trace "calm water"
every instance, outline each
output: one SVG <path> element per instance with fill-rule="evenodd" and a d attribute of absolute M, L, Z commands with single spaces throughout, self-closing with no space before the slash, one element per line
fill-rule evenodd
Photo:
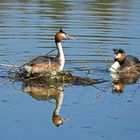
<path fill-rule="evenodd" d="M 16 65 L 19 66 L 32 57 L 44 54 L 55 48 L 54 39 L 54 34 L 62 27 L 65 31 L 77 39 L 70 41 L 64 41 L 63 44 L 66 60 L 65 71 L 71 71 L 73 74 L 93 78 L 103 78 L 110 82 L 99 84 L 94 87 L 90 86 L 65 86 L 61 85 L 57 88 L 54 84 L 50 87 L 38 85 L 29 85 L 19 82 L 13 84 L 9 79 L 0 77 L 0 139 L 9 140 L 13 140 L 17 139 L 22 140 L 32 139 L 36 140 L 41 139 L 48 139 L 67 140 L 71 139 L 90 140 L 116 140 L 120 139 L 135 140 L 140 138 L 140 112 L 139 108 L 140 104 L 140 85 L 139 78 L 129 82 L 127 79 L 127 84 L 122 83 L 116 84 L 112 83 L 112 78 L 106 71 L 112 61 L 112 48 L 123 48 L 127 53 L 139 57 L 140 51 L 140 1 L 138 0 L 76 0 L 43 1 L 23 0 L 0 0 L 0 64 L 8 64 L 3 60 L 7 60 Z M 9 68 L 0 67 L 1 76 L 5 75 Z M 111 88 L 114 87 L 122 87 L 122 92 L 119 93 Z M 54 124 L 59 121 L 65 120 L 63 124 L 58 127 Z M 54 51 L 49 55 L 55 55 Z"/>

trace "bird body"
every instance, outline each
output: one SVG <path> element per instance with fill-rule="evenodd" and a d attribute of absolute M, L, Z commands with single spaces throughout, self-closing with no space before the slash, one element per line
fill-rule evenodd
<path fill-rule="evenodd" d="M 49 75 L 56 74 L 58 72 L 62 71 L 65 63 L 65 59 L 63 50 L 61 41 L 64 39 L 75 39 L 71 37 L 61 29 L 60 30 L 60 31 L 56 33 L 55 37 L 55 41 L 57 50 L 57 55 L 54 57 L 49 57 L 48 55 L 40 56 L 37 57 L 32 59 L 29 62 L 25 63 L 22 67 L 21 65 L 20 72 L 23 77 L 29 77 L 39 75 Z"/>
<path fill-rule="evenodd" d="M 110 72 L 117 72 L 115 73 L 120 72 L 127 72 L 127 73 L 135 71 L 140 72 L 140 62 L 138 58 L 134 56 L 130 55 L 126 55 L 124 50 L 120 49 L 113 49 L 114 53 L 114 62 L 109 69 Z"/>

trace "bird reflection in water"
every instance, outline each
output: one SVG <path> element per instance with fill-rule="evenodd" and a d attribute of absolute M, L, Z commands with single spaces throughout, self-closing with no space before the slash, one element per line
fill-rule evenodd
<path fill-rule="evenodd" d="M 118 94 L 123 93 L 126 86 L 127 85 L 135 84 L 139 78 L 139 76 L 138 75 L 128 74 L 130 75 L 126 74 L 127 75 L 123 74 L 124 75 L 116 73 L 112 73 L 110 74 L 113 80 L 112 83 L 111 87 L 112 89 L 112 93 L 117 93 Z"/>
<path fill-rule="evenodd" d="M 63 102 L 64 96 L 63 89 L 63 85 L 59 86 L 47 86 L 43 84 L 26 83 L 23 83 L 22 88 L 22 90 L 30 95 L 34 98 L 38 100 L 49 100 L 49 101 L 54 99 L 55 101 L 55 108 L 52 115 L 52 120 L 56 127 L 57 125 L 57 127 L 64 124 L 65 119 L 62 117 L 60 117 L 59 113 Z"/>

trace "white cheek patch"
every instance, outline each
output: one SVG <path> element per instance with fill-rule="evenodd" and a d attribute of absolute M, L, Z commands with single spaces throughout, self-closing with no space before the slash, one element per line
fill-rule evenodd
<path fill-rule="evenodd" d="M 66 34 L 62 33 L 62 38 L 65 39 L 69 39 L 70 38 L 68 34 Z"/>
<path fill-rule="evenodd" d="M 62 33 L 62 37 L 65 38 L 67 38 L 66 34 Z"/>
<path fill-rule="evenodd" d="M 119 54 L 115 55 L 116 60 L 117 59 L 122 57 L 122 54 L 118 53 Z"/>

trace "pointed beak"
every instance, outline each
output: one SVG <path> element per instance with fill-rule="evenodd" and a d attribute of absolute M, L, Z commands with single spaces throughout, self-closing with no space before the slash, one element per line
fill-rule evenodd
<path fill-rule="evenodd" d="M 68 40 L 75 40 L 75 38 L 71 36 L 67 35 L 66 38 Z"/>

